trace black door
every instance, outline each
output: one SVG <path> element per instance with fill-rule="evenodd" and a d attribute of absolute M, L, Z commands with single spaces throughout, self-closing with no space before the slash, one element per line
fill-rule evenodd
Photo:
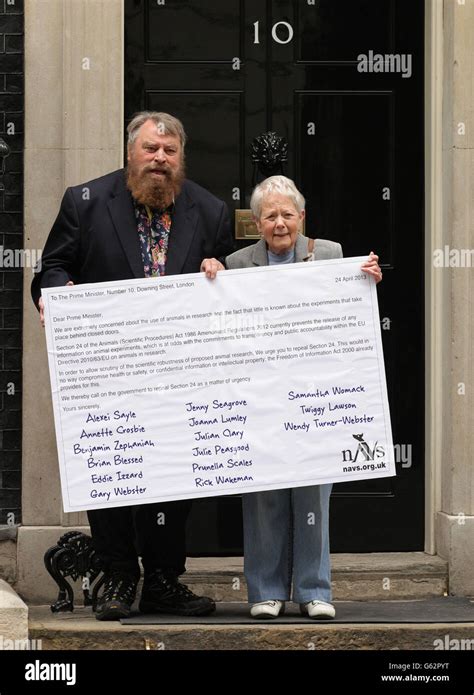
<path fill-rule="evenodd" d="M 284 173 L 294 179 L 307 200 L 307 235 L 340 241 L 346 256 L 359 256 L 374 250 L 380 255 L 385 278 L 378 291 L 393 432 L 398 462 L 396 478 L 335 485 L 332 500 L 331 525 L 331 552 L 409 551 L 423 549 L 424 525 L 424 315 L 423 144 L 424 0 L 185 0 L 125 0 L 125 120 L 143 108 L 170 112 L 183 120 L 188 136 L 187 175 L 229 203 L 230 211 L 248 207 L 254 173 L 248 150 L 254 137 L 271 129 L 289 141 L 289 156 Z M 195 501 L 189 524 L 189 555 L 231 555 L 242 553 L 240 497 L 235 496 Z M 236 248 L 253 242 L 236 240 Z"/>

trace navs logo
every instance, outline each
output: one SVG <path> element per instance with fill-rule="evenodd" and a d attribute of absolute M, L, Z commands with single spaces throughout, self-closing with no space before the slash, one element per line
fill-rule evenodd
<path fill-rule="evenodd" d="M 365 442 L 363 434 L 353 434 L 353 438 L 360 442 L 354 450 L 348 449 L 342 451 L 343 462 L 349 462 L 354 463 L 360 458 L 361 462 L 372 461 L 385 457 L 385 451 L 383 447 L 376 442 L 374 444 L 372 448 Z"/>
<path fill-rule="evenodd" d="M 25 681 L 64 681 L 68 686 L 76 684 L 76 664 L 66 663 L 41 663 L 39 659 L 32 663 L 25 664 Z"/>

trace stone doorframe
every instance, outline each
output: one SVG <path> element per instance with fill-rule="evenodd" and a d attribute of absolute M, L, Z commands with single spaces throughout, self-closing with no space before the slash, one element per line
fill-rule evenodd
<path fill-rule="evenodd" d="M 474 595 L 474 577 L 471 566 L 474 549 L 474 468 L 470 463 L 474 449 L 473 404 L 473 279 L 469 269 L 436 269 L 432 263 L 434 249 L 451 248 L 467 249 L 473 247 L 472 212 L 474 196 L 473 153 L 474 129 L 471 75 L 474 47 L 469 27 L 474 25 L 474 0 L 426 0 L 426 260 L 426 553 L 438 553 L 450 562 L 450 591 L 459 595 Z M 65 188 L 121 167 L 123 160 L 123 129 L 124 13 L 123 0 L 82 0 L 76 3 L 59 0 L 25 0 L 25 248 L 42 249 Z M 25 270 L 24 291 L 23 410 L 23 524 L 18 530 L 17 591 L 30 602 L 47 602 L 55 595 L 55 587 L 43 568 L 43 553 L 70 527 L 87 530 L 85 513 L 65 514 L 62 509 L 44 333 L 30 298 L 31 274 Z M 457 135 L 459 122 L 465 122 L 466 135 Z M 457 383 L 465 383 L 465 395 L 458 395 Z M 409 249 L 405 272 L 410 273 Z"/>

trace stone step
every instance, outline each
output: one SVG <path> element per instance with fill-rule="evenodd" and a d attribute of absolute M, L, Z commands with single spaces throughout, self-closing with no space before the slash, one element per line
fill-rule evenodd
<path fill-rule="evenodd" d="M 448 563 L 438 557 L 421 552 L 395 552 L 390 553 L 336 554 L 331 555 L 333 596 L 337 600 L 375 600 L 441 597 L 448 593 Z M 197 593 L 210 596 L 219 601 L 246 601 L 246 586 L 243 571 L 243 557 L 204 558 L 188 558 L 187 571 L 182 580 Z M 58 588 L 45 570 L 43 558 L 45 550 L 56 542 L 60 531 L 55 528 L 35 539 L 34 534 L 24 534 L 28 541 L 22 552 L 24 556 L 30 558 L 28 565 L 19 570 L 16 583 L 7 577 L 23 600 L 30 605 L 42 605 L 55 602 Z M 74 592 L 78 598 L 81 594 L 81 584 L 75 583 Z M 0 577 L 2 555 L 0 543 Z"/>
<path fill-rule="evenodd" d="M 224 624 L 126 625 L 113 622 L 100 622 L 96 620 L 90 609 L 80 608 L 71 613 L 53 615 L 47 607 L 30 607 L 29 624 L 29 635 L 33 648 L 47 650 L 257 650 L 433 650 L 441 644 L 457 644 L 452 640 L 458 640 L 457 649 L 473 648 L 474 623 L 346 624 L 303 622 L 272 624 L 253 623 L 249 624 Z"/>
<path fill-rule="evenodd" d="M 47 606 L 29 606 L 29 639 L 40 640 L 42 649 L 164 649 L 175 650 L 204 649 L 208 650 L 239 649 L 257 650 L 280 649 L 302 650 L 315 649 L 434 649 L 435 640 L 458 640 L 470 645 L 474 632 L 474 624 L 467 623 L 459 624 L 347 624 L 300 622 L 280 624 L 224 624 L 125 625 L 97 621 L 89 608 L 76 608 L 74 612 L 53 615 Z M 438 557 L 418 552 L 406 553 L 339 554 L 332 556 L 333 591 L 335 600 L 365 601 L 424 599 L 448 595 L 448 564 Z M 243 602 L 247 600 L 242 558 L 190 558 L 187 564 L 188 570 L 183 580 L 197 593 L 210 596 L 221 602 Z"/>
<path fill-rule="evenodd" d="M 447 563 L 438 557 L 421 552 L 405 553 L 335 554 L 331 556 L 333 596 L 335 600 L 384 600 L 417 599 L 439 597 L 448 594 L 448 570 Z M 247 591 L 243 568 L 243 557 L 228 557 L 220 558 L 211 557 L 207 558 L 189 558 L 187 562 L 187 573 L 181 578 L 196 594 L 209 596 L 217 601 L 234 602 L 245 602 L 247 598 Z M 37 583 L 41 585 L 32 598 L 19 592 L 29 605 L 43 605 L 48 602 L 53 603 L 57 595 L 57 589 L 43 568 L 37 578 Z M 80 606 L 82 594 L 80 580 L 73 585 L 76 601 Z"/>
<path fill-rule="evenodd" d="M 373 600 L 429 598 L 448 594 L 448 563 L 437 557 L 421 552 L 402 553 L 335 554 L 331 556 L 333 596 L 335 600 Z M 242 558 L 188 558 L 187 571 L 182 580 L 196 593 L 209 596 L 217 601 L 246 601 L 247 597 Z"/>
<path fill-rule="evenodd" d="M 339 554 L 331 556 L 333 597 L 340 601 L 375 601 L 431 598 L 448 595 L 448 564 L 439 557 L 420 552 L 414 553 L 383 553 Z M 247 598 L 247 587 L 244 575 L 242 557 L 209 557 L 205 558 L 188 558 L 186 574 L 181 579 L 196 593 L 203 596 L 209 596 L 216 601 L 234 601 L 245 602 Z M 31 600 L 26 595 L 25 600 L 30 604 L 43 604 L 49 601 L 53 603 L 57 595 L 57 589 L 48 576 L 48 591 L 44 589 L 38 593 L 39 599 Z M 80 603 L 81 591 L 80 581 L 73 585 L 77 602 Z"/>

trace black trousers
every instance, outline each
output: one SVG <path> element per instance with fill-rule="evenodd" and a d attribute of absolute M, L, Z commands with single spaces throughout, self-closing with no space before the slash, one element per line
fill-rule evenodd
<path fill-rule="evenodd" d="M 189 499 L 171 502 L 93 510 L 87 512 L 92 534 L 93 547 L 103 562 L 105 571 L 118 570 L 139 579 L 140 573 L 138 559 L 140 555 L 146 573 L 155 569 L 161 569 L 179 575 L 185 572 L 186 549 L 185 540 L 185 525 L 192 503 Z"/>

